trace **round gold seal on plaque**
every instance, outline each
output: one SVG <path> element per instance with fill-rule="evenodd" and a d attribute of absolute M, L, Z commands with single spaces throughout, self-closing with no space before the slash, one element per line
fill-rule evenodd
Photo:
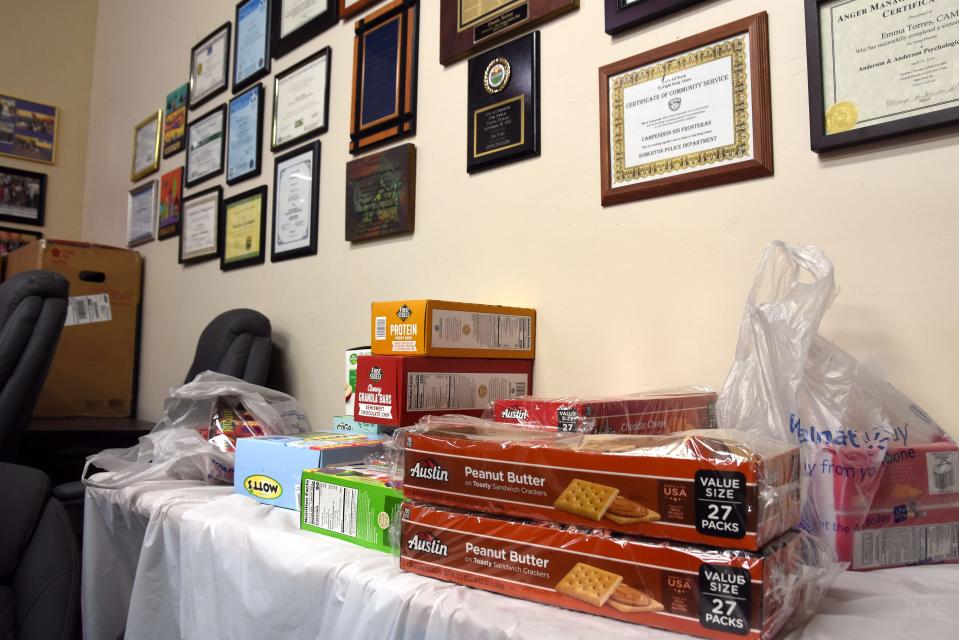
<path fill-rule="evenodd" d="M 854 104 L 850 102 L 839 102 L 830 107 L 826 114 L 826 130 L 827 134 L 839 133 L 853 129 L 858 121 L 858 110 Z"/>
<path fill-rule="evenodd" d="M 505 89 L 510 79 L 511 69 L 509 61 L 504 58 L 500 57 L 492 60 L 487 66 L 484 73 L 483 81 L 485 90 L 492 95 L 500 92 Z"/>

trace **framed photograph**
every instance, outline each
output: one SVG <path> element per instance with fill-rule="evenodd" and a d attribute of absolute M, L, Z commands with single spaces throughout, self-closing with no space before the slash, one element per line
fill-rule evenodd
<path fill-rule="evenodd" d="M 763 12 L 600 68 L 599 73 L 600 94 L 601 200 L 603 206 L 771 175 L 773 167 L 770 87 L 769 80 L 767 14 Z"/>
<path fill-rule="evenodd" d="M 0 94 L 0 155 L 54 165 L 59 116 L 57 107 Z"/>
<path fill-rule="evenodd" d="M 369 9 L 383 0 L 338 0 L 339 14 L 340 19 L 345 20 L 349 19 Z"/>
<path fill-rule="evenodd" d="M 230 54 L 231 24 L 227 22 L 219 27 L 192 48 L 189 81 L 189 109 L 195 109 L 207 102 L 217 95 L 227 90 L 229 81 L 228 71 Z"/>
<path fill-rule="evenodd" d="M 206 180 L 223 173 L 224 165 L 226 114 L 226 105 L 220 105 L 187 125 L 187 145 L 185 186 L 190 188 Z"/>
<path fill-rule="evenodd" d="M 135 126 L 133 146 L 133 157 L 131 167 L 131 181 L 136 181 L 159 170 L 160 158 L 161 124 L 163 116 L 162 110 L 158 110 Z"/>
<path fill-rule="evenodd" d="M 493 45 L 532 29 L 541 24 L 578 8 L 580 0 L 440 0 L 440 62 L 444 65 L 449 65 Z"/>
<path fill-rule="evenodd" d="M 0 227 L 0 256 L 5 255 L 25 245 L 43 238 L 42 232 L 6 227 Z"/>
<path fill-rule="evenodd" d="M 220 227 L 223 190 L 218 186 L 194 194 L 183 199 L 181 216 L 178 260 L 179 264 L 192 264 L 214 259 L 219 256 L 221 245 L 221 232 Z"/>
<path fill-rule="evenodd" d="M 152 180 L 130 191 L 128 196 L 127 235 L 127 246 L 131 247 L 154 240 L 155 219 L 157 206 L 157 180 Z"/>
<path fill-rule="evenodd" d="M 163 139 L 163 159 L 167 158 L 183 150 L 186 127 L 187 112 L 188 84 L 184 84 L 167 95 L 165 109 Z"/>
<path fill-rule="evenodd" d="M 331 56 L 331 48 L 327 46 L 295 65 L 276 75 L 274 79 L 271 149 L 275 152 L 295 145 L 302 141 L 326 132 L 329 125 L 329 99 Z"/>
<path fill-rule="evenodd" d="M 264 263 L 264 244 L 267 198 L 267 186 L 261 186 L 226 199 L 223 203 L 222 212 L 223 247 L 220 264 L 221 270 L 229 270 Z"/>
<path fill-rule="evenodd" d="M 274 168 L 274 197 L 273 204 L 271 261 L 275 262 L 302 256 L 317 255 L 319 188 L 321 156 L 321 146 L 318 140 L 276 158 Z"/>
<path fill-rule="evenodd" d="M 407 143 L 402 145 L 351 161 L 347 165 L 346 208 L 346 240 L 351 242 L 413 232 L 415 224 L 415 200 L 416 150 L 413 144 Z"/>
<path fill-rule="evenodd" d="M 312 39 L 337 23 L 337 0 L 273 0 L 272 15 L 272 57 L 279 58 Z"/>
<path fill-rule="evenodd" d="M 356 22 L 355 31 L 350 153 L 357 154 L 372 148 L 415 133 L 417 74 L 419 5 L 417 0 L 393 0 L 380 9 Z"/>
<path fill-rule="evenodd" d="M 467 172 L 472 173 L 532 156 L 538 156 L 540 152 L 540 91 L 539 32 L 535 31 L 517 39 L 498 46 L 470 59 L 468 66 L 468 131 Z"/>
<path fill-rule="evenodd" d="M 818 153 L 959 122 L 959 0 L 938 0 L 931 2 L 888 3 L 863 0 L 805 0 L 811 148 Z"/>
<path fill-rule="evenodd" d="M 233 65 L 233 94 L 238 93 L 270 73 L 271 67 L 270 42 L 271 0 L 242 0 L 236 5 L 235 16 L 235 37 Z"/>
<path fill-rule="evenodd" d="M 0 220 L 38 226 L 44 226 L 44 217 L 47 175 L 39 173 L 0 166 Z"/>
<path fill-rule="evenodd" d="M 605 0 L 605 30 L 607 34 L 614 35 L 687 7 L 704 2 L 706 0 Z"/>
<path fill-rule="evenodd" d="M 176 236 L 179 230 L 179 224 L 182 207 L 183 167 L 179 167 L 162 175 L 160 182 L 159 207 L 157 230 L 157 239 L 162 240 Z"/>
<path fill-rule="evenodd" d="M 231 185 L 250 178 L 261 175 L 261 153 L 263 138 L 263 113 L 264 91 L 262 84 L 258 84 L 231 99 L 228 109 L 227 171 L 226 183 Z"/>

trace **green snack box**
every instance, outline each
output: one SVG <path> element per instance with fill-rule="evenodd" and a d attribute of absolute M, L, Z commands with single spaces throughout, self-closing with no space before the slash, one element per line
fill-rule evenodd
<path fill-rule="evenodd" d="M 372 549 L 392 553 L 390 538 L 390 525 L 397 514 L 404 497 L 401 491 L 389 485 L 389 476 L 381 468 L 364 465 L 305 469 L 302 474 L 300 521 L 300 529 L 322 534 Z"/>

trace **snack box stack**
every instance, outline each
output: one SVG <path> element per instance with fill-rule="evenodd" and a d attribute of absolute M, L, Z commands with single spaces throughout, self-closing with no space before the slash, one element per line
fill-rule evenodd
<path fill-rule="evenodd" d="M 535 309 L 430 300 L 405 300 L 372 303 L 372 355 L 359 357 L 357 363 L 354 417 L 356 421 L 371 423 L 387 428 L 411 426 L 425 416 L 452 413 L 480 417 L 494 400 L 522 396 L 532 392 L 532 371 L 535 352 Z"/>
<path fill-rule="evenodd" d="M 359 434 L 386 439 L 391 434 L 382 432 L 378 425 L 358 420 L 354 416 L 355 406 L 357 365 L 359 357 L 371 355 L 372 351 L 369 346 L 350 348 L 345 351 L 345 389 L 344 393 L 345 407 L 344 414 L 333 417 L 332 428 L 334 432 Z"/>
<path fill-rule="evenodd" d="M 398 542 L 402 568 L 408 571 L 544 603 L 709 638 L 772 638 L 804 594 L 794 586 L 795 570 L 808 556 L 801 536 L 790 532 L 800 517 L 798 447 L 751 436 L 747 445 L 737 432 L 712 429 L 676 432 L 658 436 L 548 432 L 446 415 L 397 432 L 394 444 L 403 462 L 397 470 L 407 501 L 403 508 Z"/>

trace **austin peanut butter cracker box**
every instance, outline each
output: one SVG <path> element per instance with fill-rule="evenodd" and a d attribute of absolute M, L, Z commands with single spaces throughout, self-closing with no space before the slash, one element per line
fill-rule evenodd
<path fill-rule="evenodd" d="M 452 416 L 428 419 L 413 428 L 397 431 L 395 447 L 403 450 L 403 485 L 406 498 L 464 509 L 617 531 L 628 534 L 737 549 L 756 550 L 799 523 L 799 452 L 796 446 L 751 436 L 742 441 L 736 431 L 702 430 L 655 436 L 572 434 L 541 432 Z"/>
<path fill-rule="evenodd" d="M 377 355 L 424 355 L 440 357 L 473 358 L 534 359 L 536 310 L 523 308 L 431 300 L 406 300 L 391 302 L 373 302 L 372 307 L 372 352 Z"/>
<path fill-rule="evenodd" d="M 620 620 L 717 640 L 738 637 L 757 639 L 773 638 L 807 593 L 796 572 L 804 560 L 803 538 L 797 533 L 787 533 L 758 553 L 718 550 L 622 538 L 560 526 L 522 522 L 407 502 L 401 507 L 400 566 L 404 570 L 471 587 Z"/>

